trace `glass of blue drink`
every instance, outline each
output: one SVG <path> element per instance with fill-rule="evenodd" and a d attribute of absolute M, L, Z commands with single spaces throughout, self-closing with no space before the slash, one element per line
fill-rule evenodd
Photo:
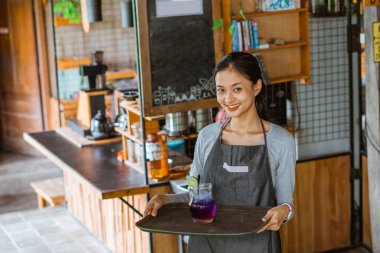
<path fill-rule="evenodd" d="M 189 205 L 189 209 L 193 222 L 200 223 L 211 223 L 215 215 L 216 207 L 215 201 L 212 196 L 212 183 L 200 183 L 199 185 L 191 186 L 189 188 L 190 200 Z"/>

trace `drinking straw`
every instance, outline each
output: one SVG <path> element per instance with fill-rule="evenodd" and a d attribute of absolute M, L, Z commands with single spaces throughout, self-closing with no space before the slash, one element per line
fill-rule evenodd
<path fill-rule="evenodd" d="M 198 193 L 199 195 L 199 191 L 200 179 L 200 175 L 199 173 L 197 178 L 198 186 Z"/>

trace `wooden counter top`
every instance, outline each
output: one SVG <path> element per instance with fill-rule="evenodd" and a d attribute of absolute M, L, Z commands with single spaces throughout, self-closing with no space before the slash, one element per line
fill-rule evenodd
<path fill-rule="evenodd" d="M 54 131 L 46 131 L 48 132 L 30 133 L 24 133 L 24 139 L 31 145 L 62 169 L 77 176 L 80 180 L 94 188 L 101 199 L 106 199 L 137 194 L 145 193 L 149 192 L 149 186 L 145 183 L 145 179 L 144 175 L 122 163 L 117 161 L 116 157 L 116 153 L 122 149 L 122 143 L 113 143 L 104 145 L 92 146 L 80 148 L 72 144 Z"/>

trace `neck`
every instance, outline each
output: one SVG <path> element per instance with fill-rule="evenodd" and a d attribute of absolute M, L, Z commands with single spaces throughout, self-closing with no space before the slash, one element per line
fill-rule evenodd
<path fill-rule="evenodd" d="M 252 106 L 250 110 L 247 111 L 243 114 L 238 117 L 235 117 L 231 119 L 230 123 L 230 127 L 232 131 L 245 133 L 243 132 L 262 132 L 261 120 L 256 110 L 255 106 Z"/>

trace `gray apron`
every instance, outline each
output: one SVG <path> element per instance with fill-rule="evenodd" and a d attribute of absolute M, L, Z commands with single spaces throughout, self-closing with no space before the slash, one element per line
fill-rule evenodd
<path fill-rule="evenodd" d="M 274 187 L 273 186 L 267 146 L 267 141 L 264 127 L 261 120 L 261 123 L 264 135 L 265 145 L 248 146 L 230 145 L 222 144 L 222 140 L 221 135 L 224 128 L 230 121 L 226 121 L 221 128 L 219 135 L 215 143 L 205 164 L 204 173 L 201 177 L 201 182 L 211 182 L 213 186 L 213 196 L 217 205 L 217 210 L 219 205 L 266 206 L 277 206 Z M 256 253 L 270 252 L 277 253 L 281 252 L 280 236 L 278 231 L 265 231 L 259 234 L 253 233 L 248 235 L 238 236 L 190 236 L 189 240 L 187 253 Z M 231 171 L 230 166 L 240 166 L 236 169 Z"/>

